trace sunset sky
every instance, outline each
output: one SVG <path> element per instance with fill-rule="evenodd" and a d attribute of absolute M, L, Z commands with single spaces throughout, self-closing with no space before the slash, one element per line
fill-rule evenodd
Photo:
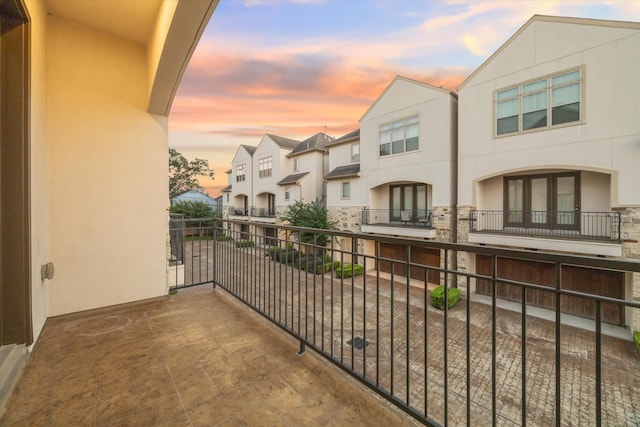
<path fill-rule="evenodd" d="M 453 90 L 534 14 L 634 21 L 640 21 L 640 0 L 592 1 L 510 1 L 334 0 L 221 0 L 195 52 L 175 98 L 169 121 L 169 145 L 190 158 L 205 158 L 216 172 L 216 179 L 201 181 L 210 196 L 215 197 L 227 183 L 224 171 L 230 168 L 232 158 L 240 144 L 257 145 L 265 132 L 300 140 L 323 130 L 326 124 L 328 135 L 339 137 L 357 128 L 359 119 L 397 74 Z"/>

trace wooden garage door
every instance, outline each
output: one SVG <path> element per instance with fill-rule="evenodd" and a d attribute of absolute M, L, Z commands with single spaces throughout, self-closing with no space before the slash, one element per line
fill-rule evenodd
<path fill-rule="evenodd" d="M 404 245 L 384 244 L 380 243 L 380 256 L 405 262 L 380 261 L 380 270 L 384 272 L 391 272 L 392 264 L 394 273 L 403 276 L 407 276 L 407 267 L 406 263 L 408 246 Z M 411 262 L 436 267 L 440 267 L 440 251 L 436 249 L 422 248 L 411 246 Z M 424 280 L 426 269 L 418 267 L 410 267 L 410 273 L 412 279 Z M 432 283 L 440 283 L 440 272 L 436 270 L 428 270 L 428 281 Z"/>
<path fill-rule="evenodd" d="M 562 279 L 563 289 L 622 299 L 624 298 L 624 273 L 570 266 L 562 266 Z M 497 277 L 537 284 L 551 287 L 555 287 L 555 265 L 548 263 L 525 261 L 507 258 L 498 258 Z M 563 296 L 561 300 L 561 311 L 565 313 L 587 318 L 595 319 L 595 313 L 596 305 L 594 301 L 583 298 Z M 530 289 L 527 293 L 527 303 L 536 306 L 549 309 L 555 309 L 555 293 Z M 624 325 L 624 307 L 614 304 L 603 304 L 602 317 L 605 322 L 618 325 Z M 521 287 L 498 282 L 497 289 L 497 297 L 517 302 L 521 301 Z M 476 262 L 476 269 L 479 274 L 491 275 L 491 257 L 478 255 Z M 476 286 L 476 293 L 491 296 L 492 288 L 490 280 L 478 280 Z"/>

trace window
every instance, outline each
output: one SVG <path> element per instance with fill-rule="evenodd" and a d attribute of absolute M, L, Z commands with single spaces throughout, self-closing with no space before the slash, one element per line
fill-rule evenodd
<path fill-rule="evenodd" d="M 419 120 L 417 115 L 406 119 L 399 120 L 380 126 L 379 131 L 379 155 L 383 156 L 418 150 L 419 146 Z"/>
<path fill-rule="evenodd" d="M 244 164 L 236 166 L 236 182 L 245 181 L 246 175 L 246 166 L 247 165 Z"/>
<path fill-rule="evenodd" d="M 227 193 L 226 196 L 226 202 L 229 202 L 229 193 Z"/>
<path fill-rule="evenodd" d="M 289 188 L 285 188 L 284 199 L 287 201 L 291 200 L 290 199 L 290 193 Z"/>
<path fill-rule="evenodd" d="M 424 217 L 428 214 L 427 209 L 427 186 L 424 184 L 406 184 L 404 185 L 394 185 L 390 186 L 390 219 L 393 221 L 406 221 L 410 219 L 414 221 Z"/>
<path fill-rule="evenodd" d="M 358 143 L 351 145 L 351 161 L 353 162 L 357 162 L 360 160 L 359 149 L 359 143 Z"/>
<path fill-rule="evenodd" d="M 341 197 L 343 199 L 349 199 L 350 197 L 350 182 L 342 182 Z"/>
<path fill-rule="evenodd" d="M 578 69 L 572 71 L 550 76 L 542 79 L 502 90 L 496 92 L 496 134 L 500 135 L 541 128 L 546 128 L 567 123 L 581 121 L 581 102 L 582 70 Z"/>
<path fill-rule="evenodd" d="M 300 160 L 299 157 L 295 157 L 293 160 L 293 170 L 294 172 L 298 172 L 300 167 L 299 160 Z"/>
<path fill-rule="evenodd" d="M 259 176 L 260 178 L 267 177 L 271 177 L 272 175 L 272 158 L 270 155 L 269 157 L 263 158 L 259 160 Z"/>
<path fill-rule="evenodd" d="M 505 177 L 504 192 L 504 206 L 505 214 L 504 225 L 517 227 L 567 229 L 575 230 L 579 229 L 580 216 L 579 189 L 579 172 L 574 172 L 553 174 Z"/>

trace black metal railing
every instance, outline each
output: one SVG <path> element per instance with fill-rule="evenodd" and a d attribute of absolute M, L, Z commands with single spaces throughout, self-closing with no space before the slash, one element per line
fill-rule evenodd
<path fill-rule="evenodd" d="M 208 283 L 223 289 L 300 341 L 300 353 L 310 348 L 424 424 L 431 425 L 546 425 L 579 424 L 636 425 L 640 422 L 638 376 L 638 363 L 633 342 L 608 336 L 602 332 L 611 328 L 603 316 L 613 307 L 629 316 L 640 316 L 640 302 L 573 291 L 566 287 L 565 270 L 578 268 L 611 272 L 631 281 L 629 272 L 640 272 L 640 262 L 497 248 L 273 225 L 277 232 L 267 237 L 256 228 L 247 229 L 245 221 L 224 221 L 202 227 L 204 239 L 187 241 L 185 257 L 189 284 Z M 500 266 L 503 259 L 548 265 L 554 279 L 546 283 L 513 280 Z M 589 329 L 583 330 L 563 324 L 567 304 L 581 300 L 591 319 L 582 319 Z M 442 311 L 431 306 L 430 292 L 434 282 L 444 284 L 444 302 L 462 288 L 462 298 L 454 307 L 444 303 Z M 554 303 L 547 321 L 534 316 L 529 296 L 547 295 Z M 504 310 L 500 296 L 506 286 L 519 299 L 514 310 Z M 482 303 L 470 299 L 477 282 L 489 286 L 490 294 Z M 480 274 L 456 266 L 471 265 L 473 259 L 489 260 L 489 269 Z M 325 240 L 327 245 L 313 244 Z"/>
<path fill-rule="evenodd" d="M 362 210 L 362 224 L 369 225 L 420 226 L 418 227 L 433 228 L 433 211 L 424 209 L 370 209 L 366 208 Z"/>
<path fill-rule="evenodd" d="M 229 215 L 236 216 L 249 216 L 249 209 L 247 208 L 237 208 L 231 207 L 229 210 Z"/>
<path fill-rule="evenodd" d="M 494 211 L 481 210 L 469 212 L 469 231 L 473 233 L 498 233 L 503 234 L 566 239 L 621 242 L 621 212 L 547 211 Z"/>
<path fill-rule="evenodd" d="M 250 210 L 250 216 L 254 217 L 269 218 L 275 218 L 276 214 L 275 209 L 273 208 L 267 208 L 251 207 Z"/>

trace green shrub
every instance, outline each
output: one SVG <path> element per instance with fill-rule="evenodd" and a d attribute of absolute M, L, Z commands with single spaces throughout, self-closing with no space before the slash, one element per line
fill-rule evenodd
<path fill-rule="evenodd" d="M 305 270 L 309 272 L 312 272 L 316 274 L 322 274 L 333 270 L 340 265 L 339 261 L 328 262 L 320 257 L 319 259 L 307 263 Z"/>
<path fill-rule="evenodd" d="M 639 357 L 640 357 L 640 331 L 634 331 L 633 336 L 637 352 Z"/>
<path fill-rule="evenodd" d="M 442 285 L 435 288 L 431 293 L 431 303 L 434 308 L 440 309 L 444 309 L 444 303 L 445 289 Z M 460 299 L 460 290 L 457 288 L 449 288 L 447 293 L 448 297 L 448 307 L 453 308 L 457 303 Z"/>
<path fill-rule="evenodd" d="M 353 276 L 362 275 L 364 271 L 364 269 L 362 265 L 345 264 L 344 266 L 335 268 L 336 277 L 348 278 Z"/>
<path fill-rule="evenodd" d="M 254 246 L 255 243 L 252 240 L 246 239 L 242 240 L 240 240 L 236 241 L 236 244 L 235 244 L 237 248 L 241 248 Z"/>
<path fill-rule="evenodd" d="M 287 249 L 275 246 L 267 248 L 267 252 L 269 257 L 276 261 L 287 264 L 297 260 L 299 256 L 299 252 L 295 249 L 287 248 Z"/>
<path fill-rule="evenodd" d="M 218 242 L 219 241 L 230 241 L 234 239 L 230 236 L 222 234 L 218 234 L 216 237 Z"/>

